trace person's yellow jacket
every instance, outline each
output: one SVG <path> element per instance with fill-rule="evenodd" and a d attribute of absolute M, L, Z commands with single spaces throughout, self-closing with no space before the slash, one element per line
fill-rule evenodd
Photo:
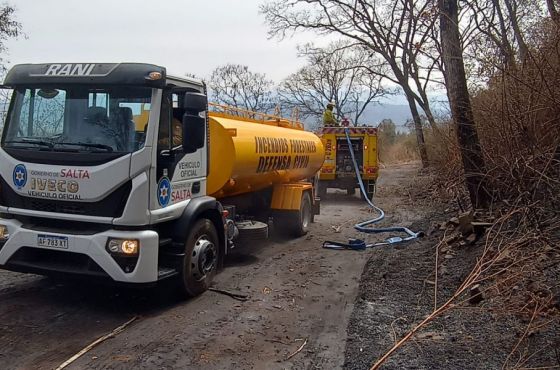
<path fill-rule="evenodd" d="M 337 124 L 337 122 L 335 118 L 334 117 L 333 111 L 329 109 L 327 109 L 324 111 L 323 118 L 323 124 L 326 126 L 336 126 Z"/>

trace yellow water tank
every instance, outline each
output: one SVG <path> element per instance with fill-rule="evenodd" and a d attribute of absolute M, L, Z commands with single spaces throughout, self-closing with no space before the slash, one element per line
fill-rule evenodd
<path fill-rule="evenodd" d="M 276 120 L 259 121 L 212 112 L 209 115 L 209 161 L 210 165 L 207 183 L 207 194 L 220 198 L 261 190 L 272 185 L 297 181 L 313 177 L 321 167 L 325 156 L 322 142 L 315 134 L 303 130 L 300 125 L 290 126 L 289 122 Z"/>

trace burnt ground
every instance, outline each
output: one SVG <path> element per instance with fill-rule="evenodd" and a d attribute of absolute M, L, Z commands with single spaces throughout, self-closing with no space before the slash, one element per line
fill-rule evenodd
<path fill-rule="evenodd" d="M 249 300 L 242 302 L 212 291 L 186 301 L 173 299 L 164 285 L 155 289 L 133 290 L 74 282 L 58 281 L 36 276 L 0 271 L 0 369 L 53 369 L 95 340 L 133 318 L 138 318 L 121 333 L 101 343 L 70 365 L 68 369 L 172 369 L 181 368 L 204 369 L 367 369 L 411 324 L 424 316 L 433 306 L 433 287 L 427 282 L 433 274 L 434 247 L 439 237 L 438 232 L 408 244 L 381 247 L 364 251 L 335 251 L 321 249 L 322 242 L 327 239 L 343 241 L 358 236 L 351 225 L 373 216 L 358 197 L 349 197 L 341 192 L 331 192 L 308 235 L 294 240 L 275 238 L 265 243 L 239 247 L 228 259 L 227 266 L 216 278 L 215 287 L 248 295 Z M 402 348 L 387 364 L 386 368 L 500 368 L 521 327 L 516 321 L 498 320 L 476 307 L 467 310 L 451 311 Z M 447 220 L 454 209 L 421 195 L 426 176 L 418 174 L 417 164 L 387 167 L 381 174 L 376 201 L 389 215 L 384 224 L 398 223 L 416 230 L 428 230 L 433 221 Z M 477 252 L 476 248 L 451 251 L 444 263 L 447 272 L 441 276 L 441 300 L 459 283 Z M 555 335 L 543 335 L 535 344 L 548 348 Z M 479 325 L 492 327 L 489 335 L 478 329 Z M 379 236 L 363 236 L 368 242 L 379 240 Z"/>
<path fill-rule="evenodd" d="M 425 217 L 412 223 L 412 230 L 427 230 L 427 234 L 421 241 L 389 247 L 378 248 L 366 264 L 362 276 L 358 295 L 348 328 L 344 369 L 368 369 L 411 329 L 434 310 L 435 267 L 435 249 L 444 234 L 443 227 L 451 217 L 457 215 L 457 205 L 436 200 L 427 196 L 427 184 L 429 179 L 425 176 L 419 176 L 410 183 L 400 187 L 383 188 L 378 194 L 379 199 L 401 199 L 403 208 L 425 210 Z M 560 368 L 560 326 L 558 320 L 540 329 L 529 329 L 527 339 L 520 342 L 517 350 L 513 350 L 527 329 L 530 319 L 526 316 L 513 315 L 510 311 L 502 307 L 505 303 L 502 296 L 493 296 L 491 289 L 483 294 L 483 301 L 471 304 L 465 294 L 458 300 L 460 304 L 446 312 L 419 331 L 384 363 L 381 369 L 500 369 L 504 368 L 533 369 Z M 447 248 L 441 248 L 439 256 L 437 302 L 441 304 L 451 297 L 472 269 L 483 248 L 483 239 L 476 244 L 456 243 Z M 391 219 L 396 223 L 406 223 L 408 215 L 395 214 Z M 556 267 L 555 277 L 547 279 L 549 283 L 560 286 L 560 272 Z M 514 303 L 523 305 L 523 301 Z"/>

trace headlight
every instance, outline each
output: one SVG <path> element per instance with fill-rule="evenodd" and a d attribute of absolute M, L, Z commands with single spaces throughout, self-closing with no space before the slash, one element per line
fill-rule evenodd
<path fill-rule="evenodd" d="M 109 253 L 118 255 L 129 256 L 136 256 L 139 251 L 139 240 L 119 239 L 109 238 L 107 245 L 107 249 Z"/>

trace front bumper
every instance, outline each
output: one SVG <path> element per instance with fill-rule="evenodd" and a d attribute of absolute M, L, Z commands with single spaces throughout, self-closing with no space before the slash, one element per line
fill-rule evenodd
<path fill-rule="evenodd" d="M 127 231 L 111 229 L 96 233 L 82 233 L 69 231 L 62 233 L 58 230 L 54 233 L 44 229 L 35 229 L 31 226 L 25 226 L 16 219 L 0 219 L 0 223 L 7 226 L 9 237 L 0 247 L 0 268 L 17 271 L 45 274 L 56 273 L 102 277 L 106 277 L 116 282 L 129 283 L 150 283 L 158 280 L 158 234 L 151 230 L 141 230 Z M 125 272 L 117 262 L 106 250 L 107 239 L 111 237 L 125 239 L 136 239 L 140 241 L 140 246 L 138 259 L 133 271 Z M 38 245 L 38 235 L 62 236 L 68 238 L 68 249 L 44 247 Z"/>

